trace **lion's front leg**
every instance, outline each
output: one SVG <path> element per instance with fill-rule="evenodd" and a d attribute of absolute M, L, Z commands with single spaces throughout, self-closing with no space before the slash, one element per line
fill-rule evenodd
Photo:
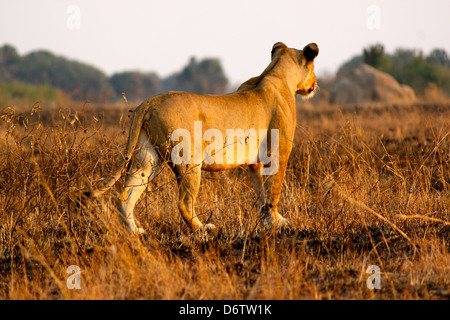
<path fill-rule="evenodd" d="M 281 194 L 282 186 L 284 178 L 287 165 L 287 159 L 283 159 L 282 162 L 280 158 L 279 168 L 277 172 L 272 175 L 264 176 L 265 205 L 262 208 L 262 219 L 264 227 L 269 228 L 280 228 L 289 226 L 289 221 L 283 217 L 278 213 L 277 208 L 279 200 Z"/>
<path fill-rule="evenodd" d="M 184 221 L 190 226 L 193 231 L 203 231 L 215 229 L 214 224 L 208 224 L 204 225 L 198 218 L 195 211 L 196 198 L 200 187 L 201 177 L 201 165 L 186 165 L 183 164 L 179 165 L 175 165 L 173 169 L 176 175 L 179 188 L 179 198 L 178 207 Z"/>

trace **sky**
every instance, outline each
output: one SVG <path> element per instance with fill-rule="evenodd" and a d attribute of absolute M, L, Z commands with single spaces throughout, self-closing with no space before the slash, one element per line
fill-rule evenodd
<path fill-rule="evenodd" d="M 353 56 L 361 53 L 363 48 L 376 43 L 383 43 L 387 52 L 393 52 L 397 48 L 421 49 L 426 55 L 434 48 L 442 48 L 450 53 L 450 1 L 446 0 L 311 0 L 307 1 L 295 0 L 228 0 L 224 1 L 202 0 L 177 1 L 111 0 L 0 0 L 0 45 L 9 44 L 15 47 L 21 55 L 40 49 L 48 50 L 56 54 L 93 65 L 109 75 L 116 72 L 129 71 L 155 72 L 163 78 L 182 69 L 193 55 L 198 59 L 216 57 L 221 59 L 225 72 L 232 84 L 238 84 L 261 73 L 270 61 L 270 52 L 274 43 L 281 41 L 290 47 L 301 49 L 310 42 L 318 43 L 320 51 L 315 63 L 316 75 L 334 74 L 339 66 Z"/>

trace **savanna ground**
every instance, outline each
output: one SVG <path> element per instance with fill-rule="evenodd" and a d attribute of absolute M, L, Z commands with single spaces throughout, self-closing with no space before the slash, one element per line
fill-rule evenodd
<path fill-rule="evenodd" d="M 209 220 L 219 228 L 218 233 L 207 238 L 191 232 L 180 218 L 177 207 L 177 186 L 171 171 L 166 164 L 136 206 L 135 215 L 147 233 L 141 236 L 127 234 L 114 212 L 115 200 L 123 182 L 123 178 L 103 197 L 80 206 L 70 200 L 69 191 L 92 185 L 115 170 L 126 142 L 131 104 L 113 107 L 75 104 L 62 108 L 52 108 L 38 105 L 2 110 L 0 150 L 0 299 L 450 299 L 450 293 L 450 185 L 450 105 L 427 103 L 404 106 L 340 106 L 299 104 L 298 120 L 295 143 L 284 182 L 279 212 L 291 221 L 291 229 L 278 232 L 268 232 L 261 229 L 255 195 L 245 168 L 219 173 L 204 173 L 196 209 L 203 221 Z M 381 289 L 368 290 L 366 269 L 371 265 L 380 266 Z M 69 290 L 67 267 L 77 265 L 81 271 L 81 290 Z"/>

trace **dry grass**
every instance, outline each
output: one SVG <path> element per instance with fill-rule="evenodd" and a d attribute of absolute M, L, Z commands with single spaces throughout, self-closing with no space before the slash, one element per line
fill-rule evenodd
<path fill-rule="evenodd" d="M 204 221 L 209 218 L 220 228 L 218 235 L 207 239 L 188 230 L 181 220 L 176 206 L 177 192 L 172 173 L 166 167 L 148 188 L 135 210 L 136 216 L 148 233 L 140 237 L 125 233 L 114 212 L 116 191 L 112 190 L 100 201 L 93 201 L 80 208 L 68 198 L 69 190 L 90 185 L 115 169 L 124 145 L 129 121 L 126 107 L 75 106 L 65 109 L 42 110 L 34 105 L 32 115 L 4 110 L 1 124 L 0 185 L 0 299 L 448 299 L 450 295 L 449 213 L 450 149 L 450 109 L 448 105 L 380 106 L 341 109 L 337 106 L 321 106 L 315 110 L 300 104 L 296 141 L 286 176 L 279 211 L 292 222 L 292 229 L 278 233 L 265 233 L 258 227 L 259 218 L 255 203 L 256 198 L 245 168 L 214 174 L 204 173 L 197 207 Z M 368 265 L 378 265 L 381 269 L 381 289 L 371 291 L 366 285 Z M 68 290 L 66 283 L 70 264 L 81 268 L 81 290 Z M 120 191 L 122 180 L 115 188 Z"/>

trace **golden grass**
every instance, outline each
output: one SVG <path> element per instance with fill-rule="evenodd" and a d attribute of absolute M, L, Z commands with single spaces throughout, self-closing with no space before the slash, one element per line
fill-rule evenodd
<path fill-rule="evenodd" d="M 131 235 L 124 231 L 114 212 L 116 193 L 121 188 L 122 180 L 99 201 L 92 201 L 81 207 L 69 200 L 69 190 L 89 186 L 115 169 L 127 137 L 128 109 L 123 107 L 74 105 L 63 109 L 41 109 L 36 104 L 31 112 L 4 109 L 0 129 L 2 133 L 0 158 L 0 299 L 448 299 L 450 295 L 449 215 L 450 209 L 449 185 L 450 177 L 450 106 L 418 104 L 413 106 L 340 107 L 327 105 L 314 109 L 299 104 L 297 136 L 285 179 L 279 212 L 292 222 L 292 229 L 277 233 L 266 233 L 259 228 L 259 217 L 255 204 L 256 198 L 245 168 L 219 173 L 204 173 L 197 208 L 202 220 L 209 219 L 219 227 L 219 233 L 207 239 L 190 231 L 181 219 L 176 205 L 177 193 L 173 175 L 166 166 L 150 185 L 134 211 L 147 233 L 142 236 Z M 368 265 L 381 267 L 381 289 L 371 291 L 366 285 Z M 81 290 L 67 288 L 67 267 L 77 264 L 81 271 Z"/>

